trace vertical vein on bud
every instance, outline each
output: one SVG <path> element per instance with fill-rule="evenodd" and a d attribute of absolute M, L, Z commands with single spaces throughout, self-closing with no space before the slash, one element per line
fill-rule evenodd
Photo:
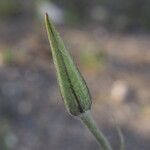
<path fill-rule="evenodd" d="M 64 60 L 62 56 L 62 52 L 59 48 L 58 46 L 58 49 L 61 54 L 61 56 L 60 54 L 63 64 L 67 77 L 70 84 L 70 87 L 75 98 L 76 102 L 77 102 L 80 113 L 83 113 L 83 110 L 81 106 L 77 95 L 76 96 L 76 92 L 74 90 L 71 80 L 69 76 L 69 74 L 66 67 Z M 52 34 L 54 38 L 55 42 L 57 41 L 53 32 L 51 29 L 50 27 L 50 29 Z M 48 17 L 47 13 L 46 15 L 46 19 Z"/>

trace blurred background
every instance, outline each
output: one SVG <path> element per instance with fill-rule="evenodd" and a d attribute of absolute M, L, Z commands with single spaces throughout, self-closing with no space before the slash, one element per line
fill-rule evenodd
<path fill-rule="evenodd" d="M 116 123 L 121 129 L 125 138 L 126 150 L 150 150 L 150 50 L 150 0 L 144 0 L 60 0 L 34 0 L 30 1 L 22 0 L 0 0 L 0 150 L 76 150 L 99 150 L 98 145 L 92 136 L 84 126 L 76 119 L 68 115 L 62 101 L 57 83 L 54 67 L 44 25 L 44 15 L 47 11 L 64 40 L 67 47 L 71 53 L 81 72 L 85 78 L 90 89 L 93 103 L 92 110 L 93 115 L 98 124 L 99 128 L 104 132 L 115 149 L 119 148 L 119 138 L 116 129 Z"/>

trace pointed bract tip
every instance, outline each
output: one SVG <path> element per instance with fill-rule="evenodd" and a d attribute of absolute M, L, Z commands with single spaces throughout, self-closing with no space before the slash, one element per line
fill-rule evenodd
<path fill-rule="evenodd" d="M 48 17 L 48 13 L 46 11 L 45 16 Z"/>
<path fill-rule="evenodd" d="M 47 11 L 45 14 L 45 18 L 47 21 L 49 17 Z"/>

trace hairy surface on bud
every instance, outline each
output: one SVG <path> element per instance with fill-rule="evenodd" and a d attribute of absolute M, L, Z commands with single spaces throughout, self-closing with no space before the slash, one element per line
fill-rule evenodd
<path fill-rule="evenodd" d="M 57 75 L 58 81 L 60 88 L 61 94 L 63 98 L 65 105 L 67 109 L 71 114 L 76 116 L 85 112 L 91 108 L 91 97 L 89 93 L 89 91 L 86 84 L 84 80 L 74 63 L 69 53 L 66 49 L 63 42 L 55 28 L 49 19 L 48 15 L 46 14 L 45 18 L 45 22 L 48 36 L 52 53 L 54 64 L 56 68 Z"/>

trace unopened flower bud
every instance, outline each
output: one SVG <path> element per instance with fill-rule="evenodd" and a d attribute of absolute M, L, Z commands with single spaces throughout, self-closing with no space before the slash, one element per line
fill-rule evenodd
<path fill-rule="evenodd" d="M 73 61 L 69 53 L 66 49 L 62 40 L 55 28 L 49 19 L 48 15 L 46 13 L 45 20 L 48 37 L 50 44 L 51 49 L 54 63 L 55 64 L 58 81 L 62 97 L 63 97 L 64 102 L 67 109 L 71 114 L 76 116 L 81 114 L 87 111 L 91 108 L 91 99 L 88 88 L 84 80 Z"/>

